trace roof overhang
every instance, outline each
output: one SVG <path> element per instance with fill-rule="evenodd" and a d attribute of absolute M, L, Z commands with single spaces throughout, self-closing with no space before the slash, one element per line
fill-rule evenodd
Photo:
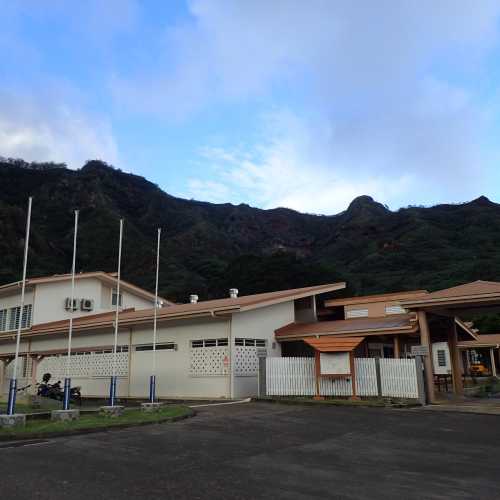
<path fill-rule="evenodd" d="M 325 337 L 318 338 L 312 338 L 304 339 L 305 342 L 319 352 L 352 352 L 359 346 L 364 339 L 364 337 L 353 338 L 343 337 Z"/>

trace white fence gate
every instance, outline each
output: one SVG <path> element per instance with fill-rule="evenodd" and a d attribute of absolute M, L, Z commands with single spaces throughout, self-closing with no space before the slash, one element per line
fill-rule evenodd
<path fill-rule="evenodd" d="M 388 396 L 408 398 L 418 398 L 418 387 L 416 366 L 415 359 L 389 359 L 380 359 L 381 391 L 382 396 Z"/>
<path fill-rule="evenodd" d="M 375 396 L 379 395 L 392 397 L 419 398 L 416 365 L 414 359 L 380 359 L 380 375 L 381 387 L 379 391 L 377 379 L 377 360 L 373 358 L 355 358 L 356 382 L 356 391 L 358 396 Z M 289 357 L 285 358 L 271 357 L 266 359 L 266 394 L 272 396 L 310 396 L 315 395 L 315 358 L 301 358 Z M 320 380 L 320 394 L 324 396 L 352 396 L 352 391 L 351 379 L 334 379 L 323 377 Z"/>

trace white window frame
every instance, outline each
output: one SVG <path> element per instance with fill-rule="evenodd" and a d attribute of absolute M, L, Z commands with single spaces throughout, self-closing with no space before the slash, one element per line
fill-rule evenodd
<path fill-rule="evenodd" d="M 19 324 L 20 316 L 20 306 L 14 306 L 9 309 L 8 330 L 11 331 L 17 330 Z"/>
<path fill-rule="evenodd" d="M 0 312 L 0 332 L 3 332 L 7 330 L 7 323 L 8 313 L 8 309 L 1 309 Z"/>
<path fill-rule="evenodd" d="M 117 305 L 115 297 L 119 296 L 118 295 L 117 292 L 117 289 L 112 289 L 111 292 L 111 306 L 115 306 Z M 119 297 L 119 304 L 118 304 L 120 308 L 123 308 L 123 296 L 122 292 L 120 292 Z"/>
<path fill-rule="evenodd" d="M 369 316 L 369 312 L 368 308 L 357 308 L 355 309 L 348 309 L 345 311 L 345 315 L 346 319 L 351 319 L 358 318 L 367 317 Z"/>
<path fill-rule="evenodd" d="M 389 306 L 385 306 L 385 313 L 386 315 L 390 315 L 405 314 L 406 310 L 400 305 L 387 305 Z"/>

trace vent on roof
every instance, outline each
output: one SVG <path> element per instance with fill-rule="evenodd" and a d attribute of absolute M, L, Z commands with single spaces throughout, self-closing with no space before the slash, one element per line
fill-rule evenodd
<path fill-rule="evenodd" d="M 231 288 L 229 291 L 229 296 L 234 299 L 238 297 L 238 293 L 239 293 L 238 289 L 234 288 Z"/>
<path fill-rule="evenodd" d="M 189 296 L 190 303 L 195 304 L 197 303 L 199 298 L 198 296 L 199 295 L 193 294 Z"/>

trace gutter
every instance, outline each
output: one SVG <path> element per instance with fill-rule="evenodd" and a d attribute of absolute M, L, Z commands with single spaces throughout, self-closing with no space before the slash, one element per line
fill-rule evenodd
<path fill-rule="evenodd" d="M 361 330 L 338 332 L 307 333 L 299 334 L 281 335 L 275 336 L 277 341 L 289 339 L 300 339 L 306 337 L 333 336 L 335 337 L 350 336 L 354 336 L 370 334 L 376 335 L 384 332 L 395 333 L 412 333 L 417 332 L 418 328 L 415 326 L 410 326 L 408 327 L 398 327 L 379 329 Z"/>

